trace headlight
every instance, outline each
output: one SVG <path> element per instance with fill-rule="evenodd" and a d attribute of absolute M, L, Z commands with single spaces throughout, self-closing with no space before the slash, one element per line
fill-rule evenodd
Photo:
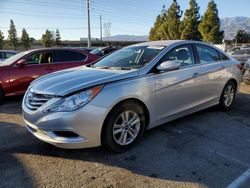
<path fill-rule="evenodd" d="M 66 98 L 61 99 L 61 100 L 51 105 L 42 111 L 45 113 L 54 112 L 65 112 L 77 110 L 85 105 L 90 101 L 102 90 L 103 86 L 99 86 L 77 93 Z"/>

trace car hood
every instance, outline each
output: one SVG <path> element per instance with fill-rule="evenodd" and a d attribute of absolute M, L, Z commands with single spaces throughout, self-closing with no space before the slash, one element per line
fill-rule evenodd
<path fill-rule="evenodd" d="M 94 86 L 111 82 L 138 76 L 140 70 L 119 70 L 99 69 L 82 66 L 83 67 L 78 67 L 61 71 L 60 71 L 43 76 L 37 79 L 31 83 L 30 90 L 35 93 L 53 95 L 60 96 L 64 96 L 71 93 L 88 88 Z"/>

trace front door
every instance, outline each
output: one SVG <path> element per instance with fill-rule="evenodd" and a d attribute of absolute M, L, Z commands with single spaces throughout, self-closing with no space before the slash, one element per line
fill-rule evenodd
<path fill-rule="evenodd" d="M 155 75 L 156 85 L 156 114 L 157 121 L 164 121 L 168 118 L 179 113 L 184 112 L 197 106 L 201 104 L 199 92 L 200 92 L 201 81 L 199 76 L 200 72 L 200 68 L 198 64 L 196 64 L 192 47 L 191 45 L 182 45 L 173 49 L 165 55 L 159 63 L 167 61 L 176 61 L 182 64 L 181 65 L 180 69 L 166 72 L 161 72 Z"/>
<path fill-rule="evenodd" d="M 24 58 L 26 60 L 26 64 L 21 66 L 15 65 L 11 68 L 10 73 L 10 83 L 12 91 L 12 93 L 19 94 L 21 94 L 25 92 L 29 85 L 32 81 L 40 76 L 50 73 L 56 70 L 54 65 L 53 62 L 53 53 L 48 51 L 49 52 L 37 52 L 30 55 Z"/>

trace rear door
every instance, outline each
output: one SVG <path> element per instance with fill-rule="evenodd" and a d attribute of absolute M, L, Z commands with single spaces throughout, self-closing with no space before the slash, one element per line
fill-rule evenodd
<path fill-rule="evenodd" d="M 201 66 L 201 78 L 203 83 L 205 83 L 201 86 L 200 93 L 200 94 L 205 104 L 206 103 L 213 103 L 217 102 L 221 94 L 223 88 L 228 77 L 227 72 L 227 67 L 230 66 L 229 61 L 228 63 L 229 60 L 225 55 L 213 48 L 209 46 L 200 44 L 195 44 L 196 53 L 198 54 L 199 59 Z"/>
<path fill-rule="evenodd" d="M 54 53 L 54 61 L 57 70 L 61 70 L 74 67 L 83 65 L 87 63 L 88 57 L 85 53 L 77 52 L 79 51 L 67 50 L 55 50 Z"/>
<path fill-rule="evenodd" d="M 35 79 L 41 76 L 52 72 L 56 70 L 56 69 L 53 63 L 53 55 L 52 51 L 46 51 L 44 52 L 36 52 L 29 55 L 24 58 L 25 59 L 27 63 L 25 65 L 21 66 L 13 65 L 13 66 L 10 70 L 10 82 L 11 88 L 13 93 L 20 94 L 25 92 L 31 82 Z"/>

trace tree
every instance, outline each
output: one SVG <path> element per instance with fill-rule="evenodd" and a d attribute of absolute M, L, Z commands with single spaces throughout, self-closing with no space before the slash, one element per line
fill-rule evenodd
<path fill-rule="evenodd" d="M 173 2 L 167 11 L 166 20 L 163 25 L 165 35 L 165 39 L 172 40 L 176 39 L 180 39 L 180 31 L 179 31 L 181 23 L 180 19 L 182 15 L 182 10 L 181 12 L 180 7 L 178 3 L 177 4 L 177 0 L 173 0 Z"/>
<path fill-rule="evenodd" d="M 61 46 L 61 39 L 59 29 L 56 29 L 55 38 L 55 45 L 59 47 Z"/>
<path fill-rule="evenodd" d="M 182 21 L 180 29 L 181 35 L 181 39 L 184 40 L 199 40 L 201 39 L 201 35 L 198 29 L 198 27 L 200 23 L 200 17 L 199 10 L 200 8 L 197 3 L 196 0 L 190 0 L 189 5 L 189 9 L 186 10 L 184 16 L 183 23 Z"/>
<path fill-rule="evenodd" d="M 0 30 L 0 49 L 2 49 L 3 48 L 4 36 L 2 32 Z"/>
<path fill-rule="evenodd" d="M 8 39 L 10 46 L 14 47 L 15 51 L 16 50 L 18 43 L 17 32 L 16 28 L 12 19 L 11 18 L 10 24 L 10 28 L 8 32 Z"/>
<path fill-rule="evenodd" d="M 202 18 L 201 22 L 198 28 L 202 36 L 203 40 L 203 41 L 213 43 L 221 43 L 222 41 L 224 32 L 222 31 L 220 31 L 220 20 L 218 16 L 218 11 L 216 3 L 215 4 L 214 0 L 210 0 L 208 7 Z"/>
<path fill-rule="evenodd" d="M 31 42 L 28 34 L 25 29 L 24 27 L 22 31 L 21 41 L 22 47 L 26 50 L 28 50 L 30 46 L 30 42 Z"/>
<path fill-rule="evenodd" d="M 153 27 L 150 29 L 149 38 L 149 39 L 153 41 L 154 40 L 161 40 L 163 37 L 163 29 L 162 25 L 166 20 L 166 14 L 167 12 L 164 4 L 160 15 L 158 15 L 155 22 Z"/>
<path fill-rule="evenodd" d="M 235 41 L 237 41 L 237 43 L 248 43 L 250 40 L 250 34 L 248 33 L 246 32 L 248 31 L 242 30 L 238 30 L 234 38 Z"/>
<path fill-rule="evenodd" d="M 52 47 L 54 40 L 53 41 L 53 36 L 52 32 L 47 29 L 45 33 L 45 34 L 42 35 L 42 40 L 41 38 L 43 46 L 46 47 Z"/>
<path fill-rule="evenodd" d="M 161 26 L 163 22 L 162 17 L 161 15 L 158 15 L 155 22 L 153 27 L 151 29 L 149 35 L 149 40 L 161 40 L 161 36 L 159 30 L 159 29 Z"/>
<path fill-rule="evenodd" d="M 167 11 L 165 8 L 165 6 L 164 5 L 161 14 L 162 15 L 157 16 L 154 26 L 154 27 L 151 28 L 149 38 L 151 40 L 167 40 L 180 39 L 180 26 L 181 22 L 180 19 L 182 15 L 182 11 L 180 10 L 180 6 L 178 5 L 177 0 L 173 0 L 172 4 L 171 5 Z"/>

